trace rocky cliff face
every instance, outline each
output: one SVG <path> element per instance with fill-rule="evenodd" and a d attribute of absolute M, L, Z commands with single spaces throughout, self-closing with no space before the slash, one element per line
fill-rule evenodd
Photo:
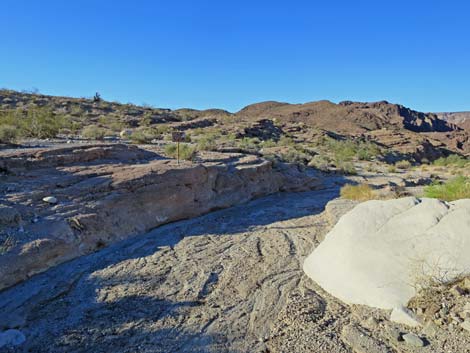
<path fill-rule="evenodd" d="M 274 169 L 270 162 L 257 157 L 237 154 L 209 154 L 207 163 L 201 164 L 181 162 L 178 166 L 174 160 L 163 159 L 157 153 L 126 145 L 91 145 L 28 151 L 17 151 L 0 155 L 0 169 L 5 173 L 2 177 L 1 204 L 2 233 L 13 235 L 12 245 L 0 258 L 0 289 L 5 288 L 57 264 L 93 251 L 115 242 L 147 231 L 160 225 L 182 219 L 194 217 L 211 211 L 242 203 L 257 197 L 285 190 L 292 191 L 306 190 L 319 187 L 319 179 L 312 174 L 300 172 L 296 167 L 284 165 Z"/>
<path fill-rule="evenodd" d="M 237 115 L 250 118 L 275 118 L 285 121 L 300 121 L 316 127 L 340 133 L 363 133 L 367 131 L 382 129 L 402 129 L 417 132 L 446 132 L 459 130 L 457 126 L 441 119 L 437 115 L 430 113 L 422 113 L 397 104 L 392 104 L 385 101 L 368 103 L 345 101 L 337 104 L 327 101 L 320 101 L 302 104 L 292 104 L 273 102 L 268 102 L 253 104 L 239 111 Z"/>
<path fill-rule="evenodd" d="M 436 113 L 436 114 L 439 118 L 448 122 L 454 124 L 467 131 L 470 131 L 470 112 L 445 112 L 443 113 Z"/>

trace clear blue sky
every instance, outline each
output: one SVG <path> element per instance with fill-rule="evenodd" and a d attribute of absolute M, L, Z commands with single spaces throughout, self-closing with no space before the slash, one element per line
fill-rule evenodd
<path fill-rule="evenodd" d="M 470 1 L 421 0 L 369 1 L 313 1 L 177 0 L 153 1 L 29 0 L 2 0 L 0 13 L 1 41 L 0 70 L 0 86 L 17 90 L 37 88 L 44 94 L 79 96 L 91 96 L 98 90 L 105 99 L 171 108 L 186 107 L 200 108 L 219 107 L 234 111 L 250 103 L 266 100 L 301 102 L 328 99 L 337 102 L 343 100 L 375 101 L 384 99 L 424 111 L 449 111 L 470 110 Z"/>

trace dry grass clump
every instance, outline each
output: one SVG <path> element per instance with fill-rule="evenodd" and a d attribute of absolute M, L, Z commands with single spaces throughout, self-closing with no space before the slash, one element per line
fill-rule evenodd
<path fill-rule="evenodd" d="M 340 193 L 341 197 L 347 199 L 359 201 L 363 201 L 375 199 L 378 197 L 370 185 L 366 184 L 361 184 L 355 185 L 347 184 L 341 188 Z"/>
<path fill-rule="evenodd" d="M 401 160 L 395 163 L 396 168 L 404 170 L 408 169 L 412 166 L 411 165 L 410 161 L 406 160 Z"/>

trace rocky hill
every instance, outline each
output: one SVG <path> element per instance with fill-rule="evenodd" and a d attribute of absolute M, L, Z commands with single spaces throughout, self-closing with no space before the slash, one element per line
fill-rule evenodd
<path fill-rule="evenodd" d="M 470 112 L 466 111 L 468 112 L 450 112 L 436 113 L 436 114 L 439 118 L 448 122 L 452 124 L 454 124 L 466 130 L 466 131 L 470 131 Z"/>
<path fill-rule="evenodd" d="M 291 104 L 275 102 L 263 102 L 247 106 L 237 113 L 237 115 L 255 118 L 265 117 L 276 118 L 289 121 L 302 122 L 321 128 L 347 134 L 356 133 L 363 133 L 369 131 L 383 129 L 399 130 L 404 129 L 416 132 L 446 132 L 458 130 L 457 126 L 439 118 L 434 114 L 426 114 L 412 110 L 401 105 L 393 104 L 384 101 L 372 103 L 365 103 L 345 101 L 338 104 L 327 101 L 320 101 L 302 104 Z"/>
<path fill-rule="evenodd" d="M 270 101 L 250 105 L 235 113 L 219 109 L 198 110 L 192 109 L 180 109 L 174 110 L 105 101 L 98 95 L 93 98 L 80 98 L 58 97 L 5 90 L 0 90 L 0 125 L 12 125 L 14 130 L 22 132 L 25 137 L 54 137 L 59 134 L 66 137 L 101 139 L 107 136 L 117 136 L 125 129 L 135 142 L 141 143 L 168 139 L 171 130 L 186 130 L 188 135 L 216 134 L 230 137 L 238 142 L 250 137 L 263 141 L 269 140 L 277 142 L 283 136 L 305 144 L 320 143 L 323 137 L 369 141 L 387 149 L 393 154 L 418 160 L 425 159 L 432 160 L 451 153 L 470 155 L 470 143 L 469 132 L 464 129 L 470 121 L 453 116 L 418 112 L 400 105 L 387 102 L 366 103 L 345 101 L 338 104 L 327 101 L 321 101 L 302 104 L 292 104 Z M 38 116 L 47 122 L 47 129 L 32 127 L 37 124 Z M 223 140 L 213 144 L 218 147 L 228 146 Z"/>

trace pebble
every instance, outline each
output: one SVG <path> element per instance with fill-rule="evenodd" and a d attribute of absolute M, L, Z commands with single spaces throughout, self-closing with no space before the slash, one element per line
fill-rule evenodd
<path fill-rule="evenodd" d="M 459 285 L 455 285 L 450 289 L 450 293 L 455 296 L 457 297 L 462 296 L 465 294 L 465 290 L 460 287 Z"/>
<path fill-rule="evenodd" d="M 391 313 L 390 318 L 391 321 L 409 326 L 414 327 L 420 326 L 420 323 L 418 319 L 415 315 L 413 315 L 415 314 L 406 308 L 403 307 L 399 308 L 394 308 Z"/>
<path fill-rule="evenodd" d="M 403 338 L 406 343 L 410 345 L 418 347 L 422 347 L 424 346 L 424 342 L 420 337 L 413 333 L 408 333 L 404 335 L 403 334 Z"/>
<path fill-rule="evenodd" d="M 393 340 L 398 341 L 403 341 L 403 339 L 401 333 L 399 329 L 393 326 L 387 326 L 387 328 L 386 330 L 389 335 Z"/>
<path fill-rule="evenodd" d="M 467 320 L 463 322 L 460 326 L 467 331 L 470 332 L 470 320 Z"/>
<path fill-rule="evenodd" d="M 47 196 L 42 199 L 43 201 L 51 204 L 56 204 L 58 202 L 56 198 L 52 196 Z"/>
<path fill-rule="evenodd" d="M 432 336 L 436 335 L 437 331 L 438 331 L 438 327 L 434 322 L 430 321 L 426 323 L 426 324 L 423 328 L 422 333 L 426 335 L 427 336 Z"/>

